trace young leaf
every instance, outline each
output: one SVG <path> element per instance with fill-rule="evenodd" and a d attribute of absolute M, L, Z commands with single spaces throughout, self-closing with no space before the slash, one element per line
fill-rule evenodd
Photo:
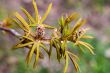
<path fill-rule="evenodd" d="M 76 72 L 79 71 L 79 67 L 77 63 L 75 62 L 74 58 L 69 55 L 70 58 L 75 68 Z"/>
<path fill-rule="evenodd" d="M 17 45 L 15 48 L 22 48 L 27 46 L 33 44 L 33 42 L 27 42 L 29 43 L 21 44 Z"/>
<path fill-rule="evenodd" d="M 53 42 L 54 41 L 50 40 L 50 44 L 49 55 L 49 60 L 52 52 L 52 48 Z"/>
<path fill-rule="evenodd" d="M 31 20 L 32 23 L 36 23 L 32 16 L 27 12 L 27 10 L 21 7 L 21 9 L 27 17 L 30 21 Z"/>
<path fill-rule="evenodd" d="M 69 54 L 65 53 L 65 62 L 64 73 L 67 73 L 68 63 L 69 62 L 68 59 L 68 55 Z"/>
<path fill-rule="evenodd" d="M 94 55 L 94 53 L 92 49 L 94 47 L 92 47 L 86 43 L 81 41 L 77 41 L 77 44 L 79 44 L 85 47 Z"/>
<path fill-rule="evenodd" d="M 73 31 L 71 33 L 73 34 L 75 32 L 83 25 L 86 23 L 86 20 L 82 20 L 81 17 L 74 26 L 71 31 Z"/>
<path fill-rule="evenodd" d="M 40 46 L 41 47 L 44 49 L 47 54 L 48 54 L 48 50 L 46 46 L 45 45 L 41 43 Z"/>
<path fill-rule="evenodd" d="M 36 19 L 36 23 L 38 23 L 39 19 L 38 9 L 36 4 L 35 0 L 32 0 L 33 5 L 35 12 Z"/>
<path fill-rule="evenodd" d="M 18 20 L 22 23 L 25 28 L 25 30 L 26 28 L 28 32 L 30 29 L 28 24 L 22 16 L 17 12 L 16 11 L 15 15 Z"/>
<path fill-rule="evenodd" d="M 42 25 L 46 28 L 51 29 L 55 29 L 55 27 L 45 24 L 40 24 Z"/>
<path fill-rule="evenodd" d="M 32 58 L 32 56 L 36 47 L 38 46 L 36 42 L 35 41 L 32 47 L 33 48 L 29 50 L 31 51 L 29 52 L 27 57 L 26 60 L 27 64 L 29 64 Z"/>
<path fill-rule="evenodd" d="M 46 18 L 50 11 L 52 6 L 52 3 L 50 3 L 46 12 L 42 18 L 40 22 L 40 23 L 44 23 L 43 22 Z"/>
<path fill-rule="evenodd" d="M 22 36 L 22 38 L 29 40 L 34 42 L 35 41 L 31 38 L 26 36 Z"/>
<path fill-rule="evenodd" d="M 35 68 L 39 58 L 39 47 L 40 43 L 39 42 L 37 43 L 36 41 L 36 53 L 37 51 L 35 61 L 33 67 Z"/>
<path fill-rule="evenodd" d="M 80 38 L 85 39 L 93 39 L 94 37 L 86 35 L 84 35 Z"/>
<path fill-rule="evenodd" d="M 55 40 L 53 42 L 54 47 L 55 46 L 57 54 L 57 59 L 60 63 L 60 57 L 61 59 L 60 54 L 60 50 L 59 52 L 60 46 L 59 48 L 58 42 L 59 41 Z"/>
<path fill-rule="evenodd" d="M 68 24 L 74 20 L 79 17 L 79 14 L 75 12 L 73 13 L 65 19 L 65 24 Z"/>
<path fill-rule="evenodd" d="M 76 59 L 79 60 L 78 56 L 68 51 L 67 52 L 67 53 Z"/>
<path fill-rule="evenodd" d="M 11 20 L 16 23 L 21 29 L 27 32 L 28 32 L 26 28 L 20 24 L 14 19 Z"/>

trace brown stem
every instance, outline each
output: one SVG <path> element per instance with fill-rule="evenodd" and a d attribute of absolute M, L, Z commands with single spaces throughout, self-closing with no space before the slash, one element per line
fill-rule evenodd
<path fill-rule="evenodd" d="M 12 29 L 7 28 L 3 27 L 0 27 L 0 30 L 4 30 L 4 31 L 8 32 L 14 36 L 19 37 L 21 36 L 18 32 Z"/>

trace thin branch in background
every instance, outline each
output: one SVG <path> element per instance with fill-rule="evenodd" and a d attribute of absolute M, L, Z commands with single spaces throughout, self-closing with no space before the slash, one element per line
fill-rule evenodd
<path fill-rule="evenodd" d="M 13 29 L 6 28 L 4 27 L 0 27 L 1 32 L 2 31 L 4 31 L 8 32 L 14 36 L 19 37 L 21 37 L 21 34 L 20 34 L 16 31 Z"/>

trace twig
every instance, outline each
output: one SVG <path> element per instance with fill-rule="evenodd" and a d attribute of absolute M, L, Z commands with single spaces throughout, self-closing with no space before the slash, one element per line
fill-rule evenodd
<path fill-rule="evenodd" d="M 4 31 L 8 32 L 14 36 L 19 37 L 21 37 L 21 34 L 20 34 L 16 31 L 13 29 L 6 28 L 4 27 L 0 27 L 0 30 L 4 30 Z"/>

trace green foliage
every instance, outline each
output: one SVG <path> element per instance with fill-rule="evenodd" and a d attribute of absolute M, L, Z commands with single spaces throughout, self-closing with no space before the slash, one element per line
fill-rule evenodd
<path fill-rule="evenodd" d="M 14 14 L 16 18 L 17 19 L 13 18 L 12 17 L 12 21 L 16 24 L 20 26 L 19 27 L 24 31 L 24 34 L 20 36 L 17 36 L 20 38 L 20 42 L 16 43 L 18 44 L 14 46 L 13 49 L 22 48 L 28 48 L 29 50 L 28 54 L 26 58 L 26 62 L 28 65 L 31 61 L 33 54 L 35 54 L 35 60 L 33 66 L 35 68 L 37 64 L 38 61 L 44 57 L 44 55 L 41 50 L 41 47 L 48 55 L 50 59 L 52 53 L 52 49 L 55 48 L 57 56 L 57 59 L 60 64 L 62 58 L 63 60 L 64 58 L 65 62 L 64 73 L 67 73 L 68 63 L 69 65 L 69 59 L 71 60 L 74 66 L 76 71 L 79 71 L 79 67 L 76 61 L 80 59 L 75 54 L 68 50 L 68 42 L 72 42 L 74 45 L 79 47 L 79 49 L 81 45 L 82 46 L 86 48 L 90 51 L 90 53 L 94 55 L 93 48 L 90 44 L 83 41 L 81 40 L 84 39 L 89 39 L 94 38 L 85 34 L 88 29 L 89 28 L 81 29 L 81 28 L 86 22 L 86 20 L 81 18 L 79 14 L 74 12 L 75 13 L 70 14 L 69 16 L 65 17 L 62 16 L 60 20 L 59 21 L 59 27 L 57 28 L 48 25 L 43 23 L 50 11 L 52 6 L 52 3 L 50 3 L 43 17 L 40 17 L 39 13 L 38 12 L 37 4 L 36 4 L 35 0 L 32 0 L 32 2 L 35 12 L 35 18 L 34 18 L 23 8 L 20 9 L 23 11 L 27 18 L 29 22 L 28 22 L 17 12 Z M 45 29 L 50 29 L 54 31 L 53 33 L 52 31 L 50 38 L 47 38 L 45 35 Z M 69 27 L 71 27 L 70 25 L 72 21 L 76 21 L 76 22 L 72 28 Z M 46 45 L 49 45 L 50 47 L 48 50 L 46 47 Z M 32 30 L 34 26 L 35 28 L 35 30 L 33 32 Z"/>

